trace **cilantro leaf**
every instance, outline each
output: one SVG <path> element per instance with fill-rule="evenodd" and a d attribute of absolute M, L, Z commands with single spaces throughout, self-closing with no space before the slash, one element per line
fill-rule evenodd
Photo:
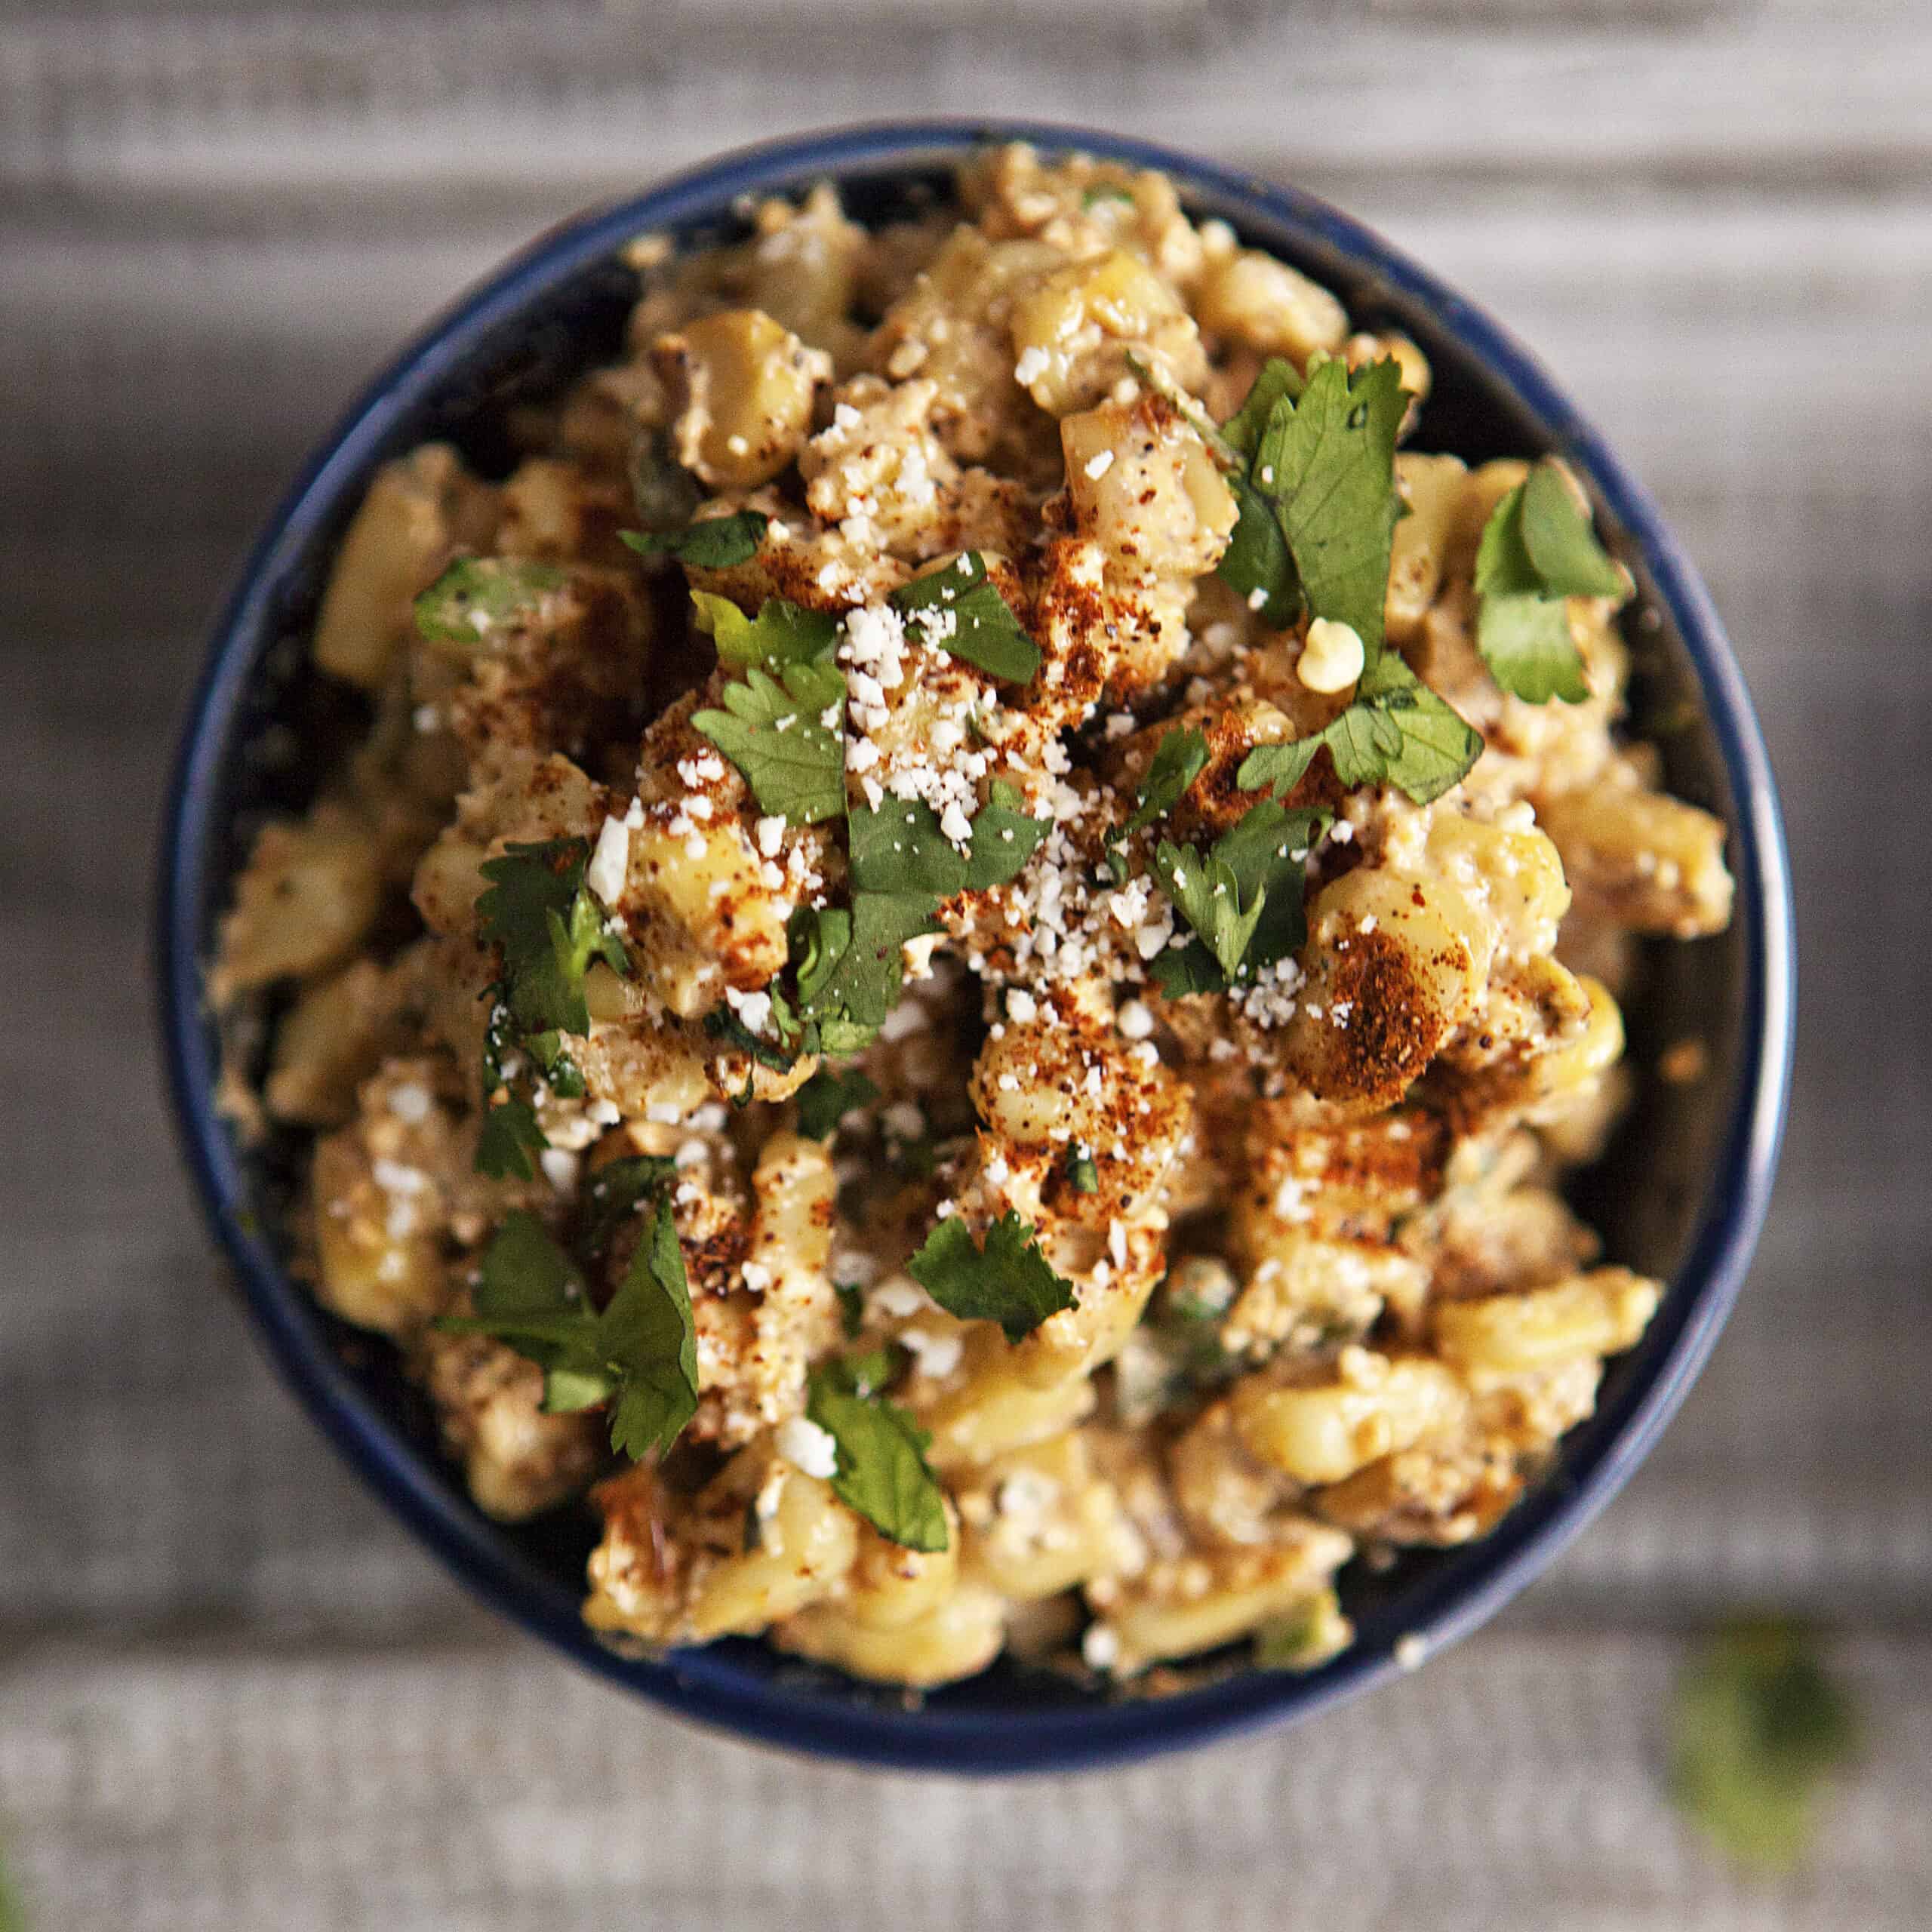
<path fill-rule="evenodd" d="M 997 678 L 1022 684 L 1031 679 L 1038 669 L 1041 654 L 988 576 L 986 564 L 980 552 L 964 552 L 943 569 L 915 578 L 892 594 L 888 602 L 907 620 L 907 628 L 930 646 L 941 648 Z"/>
<path fill-rule="evenodd" d="M 909 940 L 940 930 L 930 895 L 865 892 L 857 896 L 851 909 L 801 908 L 793 916 L 794 947 L 799 957 L 798 983 L 801 1012 L 818 1023 L 822 1050 L 832 1053 L 857 1051 L 869 1042 L 898 1001 L 903 978 L 903 946 Z"/>
<path fill-rule="evenodd" d="M 1673 1716 L 1670 1782 L 1675 1802 L 1740 1864 L 1768 1871 L 1790 1867 L 1803 1855 L 1815 1833 L 1817 1801 L 1825 1780 L 1854 1750 L 1858 1729 L 1853 1706 L 1826 1671 L 1810 1634 L 1789 1620 L 1735 1621 L 1718 1632 L 1680 1680 Z"/>
<path fill-rule="evenodd" d="M 1265 905 L 1265 891 L 1251 891 L 1244 904 L 1239 879 L 1224 860 L 1163 840 L 1155 851 L 1155 870 L 1164 891 L 1205 946 L 1224 975 L 1231 978 L 1235 973 L 1255 932 Z"/>
<path fill-rule="evenodd" d="M 1017 1342 L 1050 1315 L 1074 1305 L 1073 1285 L 1052 1269 L 1034 1240 L 1034 1228 L 1009 1210 L 988 1228 L 984 1247 L 977 1247 L 963 1220 L 955 1215 L 937 1223 L 919 1250 L 906 1263 L 907 1272 L 925 1287 L 940 1306 L 961 1319 L 998 1321 L 1011 1342 Z"/>
<path fill-rule="evenodd" d="M 783 815 L 792 825 L 808 824 L 838 817 L 845 810 L 842 724 L 825 724 L 823 716 L 836 706 L 841 715 L 846 689 L 843 675 L 833 665 L 785 663 L 777 678 L 754 666 L 748 669 L 746 683 L 728 683 L 721 694 L 725 710 L 703 709 L 693 714 L 692 724 L 739 768 L 764 812 Z"/>
<path fill-rule="evenodd" d="M 840 635 L 838 620 L 829 614 L 811 611 L 779 598 L 764 600 L 756 618 L 749 618 L 731 598 L 695 589 L 691 592 L 700 629 L 713 637 L 720 661 L 737 668 L 752 666 L 773 672 L 786 664 L 817 663 L 831 656 Z"/>
<path fill-rule="evenodd" d="M 834 1438 L 837 1465 L 830 1484 L 835 1494 L 882 1535 L 905 1547 L 931 1553 L 946 1549 L 949 1540 L 943 1489 L 924 1457 L 931 1438 L 905 1411 L 881 1397 L 856 1393 L 854 1385 L 866 1386 L 854 1375 L 841 1376 L 835 1364 L 813 1372 L 808 1383 L 807 1416 Z"/>
<path fill-rule="evenodd" d="M 845 1114 L 869 1105 L 879 1098 L 879 1089 L 864 1073 L 854 1068 L 838 1073 L 822 1070 L 809 1078 L 797 1094 L 798 1132 L 806 1137 L 825 1140 L 836 1133 Z"/>
<path fill-rule="evenodd" d="M 1172 810 L 1208 762 L 1209 752 L 1205 734 L 1197 728 L 1189 728 L 1167 733 L 1158 743 L 1139 788 L 1136 809 L 1120 829 L 1122 835 L 1138 831 Z"/>
<path fill-rule="evenodd" d="M 770 520 L 763 512 L 746 509 L 724 516 L 700 519 L 677 529 L 643 533 L 620 531 L 620 539 L 635 552 L 648 555 L 664 555 L 695 568 L 726 569 L 747 561 L 759 549 Z"/>
<path fill-rule="evenodd" d="M 752 1032 L 728 1004 L 721 1004 L 707 1011 L 703 1022 L 705 1033 L 749 1056 L 755 1063 L 778 1072 L 789 1071 L 798 1059 L 798 1050 L 784 1044 L 775 1043 Z M 773 1014 L 776 1020 L 782 995 L 773 995 Z M 785 1029 L 782 1022 L 779 1023 L 782 1040 Z M 812 1050 L 801 1040 L 800 1048 Z"/>
<path fill-rule="evenodd" d="M 1032 818 L 1020 810 L 1021 795 L 1016 787 L 996 780 L 989 787 L 989 801 L 973 819 L 964 883 L 965 890 L 986 890 L 1008 883 L 1024 867 L 1047 833 L 1051 820 Z"/>
<path fill-rule="evenodd" d="M 607 1251 L 618 1229 L 646 1202 L 656 1197 L 675 1176 L 675 1164 L 668 1156 L 632 1155 L 612 1161 L 590 1173 L 583 1188 L 581 1223 L 574 1245 L 579 1257 L 586 1263 Z"/>
<path fill-rule="evenodd" d="M 531 1103 L 518 1096 L 510 1094 L 485 1105 L 474 1163 L 476 1171 L 490 1178 L 532 1180 L 536 1171 L 531 1157 L 549 1145 Z"/>
<path fill-rule="evenodd" d="M 1253 459 L 1278 403 L 1285 398 L 1291 405 L 1300 398 L 1306 385 L 1293 365 L 1281 357 L 1271 357 L 1263 364 L 1239 410 L 1220 426 L 1220 435 L 1240 457 Z"/>
<path fill-rule="evenodd" d="M 1229 983 L 1208 948 L 1198 937 L 1181 948 L 1164 950 L 1149 964 L 1149 975 L 1168 998 L 1176 999 L 1195 995 L 1225 992 Z"/>
<path fill-rule="evenodd" d="M 565 1414 L 613 1401 L 610 1420 L 614 1448 L 640 1459 L 654 1445 L 661 1455 L 695 1412 L 697 1395 L 694 1330 L 679 1244 L 668 1204 L 660 1201 L 615 1296 L 600 1315 L 588 1297 L 583 1272 L 536 1217 L 519 1210 L 506 1214 L 481 1264 L 472 1315 L 441 1318 L 435 1325 L 445 1332 L 491 1336 L 538 1364 L 545 1371 L 545 1411 Z M 661 1187 L 669 1163 L 654 1164 L 646 1186 Z M 645 1178 L 634 1174 L 613 1182 L 614 1188 Z"/>
<path fill-rule="evenodd" d="M 1401 509 L 1392 469 L 1396 440 L 1407 403 L 1398 364 L 1384 357 L 1352 374 L 1340 360 L 1325 361 L 1312 372 L 1298 401 L 1278 398 L 1256 445 L 1250 481 L 1272 503 L 1312 613 L 1350 624 L 1361 638 L 1371 663 L 1381 651 L 1392 534 Z"/>
<path fill-rule="evenodd" d="M 457 558 L 414 601 L 414 616 L 418 634 L 427 641 L 475 647 L 535 613 L 549 595 L 567 583 L 567 573 L 559 568 L 525 560 L 466 557 Z"/>
<path fill-rule="evenodd" d="M 1303 608 L 1300 583 L 1286 539 L 1270 503 L 1242 473 L 1235 472 L 1226 478 L 1236 502 L 1238 518 L 1216 569 L 1269 628 L 1284 630 L 1294 622 Z"/>
<path fill-rule="evenodd" d="M 1070 1151 L 1066 1165 L 1066 1173 L 1070 1184 L 1077 1192 L 1091 1194 L 1098 1191 L 1099 1180 L 1097 1165 L 1090 1149 L 1081 1146 Z"/>
<path fill-rule="evenodd" d="M 583 1034 L 590 1025 L 583 995 L 584 977 L 592 961 L 601 958 L 620 974 L 629 971 L 629 958 L 601 905 L 583 882 L 589 848 L 581 838 L 568 838 L 537 843 L 513 843 L 481 869 L 489 885 L 475 902 L 481 938 L 502 950 L 501 996 L 517 1030 L 525 1035 L 558 1030 Z"/>
<path fill-rule="evenodd" d="M 855 808 L 848 815 L 848 841 L 853 879 L 858 894 L 925 894 L 937 903 L 962 891 L 1005 884 L 1020 870 L 1046 833 L 1048 822 L 1032 819 L 1017 809 L 1020 795 L 1012 786 L 995 781 L 989 801 L 971 822 L 968 852 L 961 854 L 944 835 L 937 816 L 924 801 L 890 799 L 875 809 Z"/>
<path fill-rule="evenodd" d="M 1339 781 L 1348 789 L 1380 783 L 1395 785 L 1417 804 L 1427 803 L 1459 782 L 1480 755 L 1483 740 L 1439 696 L 1417 678 L 1398 653 L 1386 652 L 1365 669 L 1352 703 L 1321 731 L 1300 740 L 1257 747 L 1243 760 L 1235 777 L 1242 789 L 1285 792 L 1298 783 L 1321 747 L 1328 747 Z"/>
<path fill-rule="evenodd" d="M 1249 972 L 1299 952 L 1306 937 L 1303 897 L 1305 864 L 1310 850 L 1332 823 L 1330 814 L 1317 809 L 1287 810 L 1272 798 L 1254 805 L 1213 848 L 1213 856 L 1232 871 L 1244 900 L 1259 897 L 1262 909 L 1240 964 Z"/>
<path fill-rule="evenodd" d="M 1082 208 L 1090 209 L 1103 202 L 1117 202 L 1133 205 L 1134 198 L 1131 192 L 1124 186 L 1110 183 L 1091 185 L 1083 192 Z"/>
<path fill-rule="evenodd" d="M 1625 588 L 1621 574 L 1598 544 L 1561 471 L 1546 460 L 1497 504 L 1483 531 L 1475 562 L 1475 586 L 1478 598 L 1477 648 L 1500 685 L 1527 702 L 1582 702 L 1589 695 L 1581 660 L 1570 629 L 1567 599 L 1570 595 L 1620 596 Z"/>
<path fill-rule="evenodd" d="M 1541 578 L 1545 595 L 1623 598 L 1627 593 L 1625 577 L 1595 537 L 1588 510 L 1579 504 L 1565 477 L 1555 463 L 1546 460 L 1534 466 L 1524 487 L 1521 533 L 1529 555 Z"/>
<path fill-rule="evenodd" d="M 1330 1660 L 1353 1640 L 1353 1626 L 1341 1613 L 1336 1592 L 1325 1589 L 1285 1613 L 1270 1619 L 1256 1629 L 1252 1658 L 1257 1669 L 1297 1672 L 1311 1670 Z"/>
<path fill-rule="evenodd" d="M 651 1226 L 632 1256 L 626 1278 L 602 1315 L 600 1340 L 604 1352 L 621 1376 L 621 1386 L 611 1416 L 611 1443 L 619 1452 L 640 1460 L 653 1447 L 661 1457 L 697 1411 L 699 1393 L 694 1320 L 680 1244 L 668 1203 L 660 1201 Z"/>
<path fill-rule="evenodd" d="M 833 1287 L 840 1309 L 842 1334 L 848 1340 L 857 1338 L 864 1326 L 866 1292 L 860 1284 L 835 1282 Z"/>

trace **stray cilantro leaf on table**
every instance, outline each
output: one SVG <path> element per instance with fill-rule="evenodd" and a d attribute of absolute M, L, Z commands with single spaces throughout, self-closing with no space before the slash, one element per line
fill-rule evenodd
<path fill-rule="evenodd" d="M 924 1457 L 931 1438 L 905 1411 L 872 1392 L 887 1377 L 881 1363 L 862 1358 L 855 1364 L 835 1362 L 813 1371 L 808 1385 L 807 1417 L 832 1436 L 836 1450 L 836 1468 L 830 1484 L 835 1494 L 888 1540 L 919 1552 L 945 1551 L 949 1541 L 943 1490 Z"/>
<path fill-rule="evenodd" d="M 676 529 L 641 533 L 620 531 L 620 540 L 635 552 L 648 555 L 666 555 L 694 568 L 727 569 L 749 561 L 759 549 L 770 520 L 764 513 L 748 509 L 723 516 L 700 519 Z"/>
<path fill-rule="evenodd" d="M 556 567 L 520 559 L 466 557 L 457 558 L 414 601 L 414 617 L 418 633 L 426 641 L 475 647 L 537 612 L 546 597 L 567 583 L 567 573 Z"/>
<path fill-rule="evenodd" d="M 847 690 L 843 675 L 832 665 L 790 662 L 775 677 L 754 666 L 748 669 L 745 683 L 728 683 L 721 694 L 724 708 L 694 712 L 691 722 L 742 772 L 763 811 L 782 815 L 792 825 L 807 825 L 839 817 L 846 809 L 842 712 Z M 835 709 L 840 715 L 829 726 L 823 718 Z"/>
<path fill-rule="evenodd" d="M 879 1090 L 872 1079 L 855 1068 L 838 1072 L 823 1070 L 814 1074 L 799 1091 L 797 1097 L 798 1132 L 811 1139 L 824 1140 L 835 1134 L 846 1114 L 871 1104 L 879 1097 Z"/>
<path fill-rule="evenodd" d="M 892 594 L 888 601 L 906 620 L 908 632 L 1003 680 L 1023 684 L 1030 680 L 1039 668 L 1041 653 L 989 577 L 983 555 L 971 551 L 962 553 L 946 568 L 914 579 Z"/>
<path fill-rule="evenodd" d="M 962 1219 L 955 1215 L 937 1223 L 921 1247 L 906 1264 L 907 1270 L 941 1307 L 961 1319 L 998 1321 L 1010 1341 L 1017 1342 L 1049 1316 L 1074 1305 L 1073 1285 L 1053 1270 L 1035 1243 L 1033 1227 L 1010 1211 L 989 1226 L 983 1247 L 976 1245 Z"/>
<path fill-rule="evenodd" d="M 1686 1668 L 1678 1684 L 1672 1718 L 1670 1784 L 1677 1804 L 1741 1866 L 1768 1872 L 1788 1869 L 1800 1860 L 1815 1838 L 1819 1801 L 1828 1778 L 1855 1752 L 1858 1729 L 1855 1710 L 1824 1667 L 1815 1635 L 1789 1619 L 1737 1620 L 1718 1631 Z"/>
<path fill-rule="evenodd" d="M 1329 749 L 1338 779 L 1348 789 L 1382 783 L 1395 786 L 1418 804 L 1429 802 L 1460 781 L 1481 752 L 1482 738 L 1410 669 L 1398 653 L 1386 651 L 1365 669 L 1352 703 L 1320 731 L 1300 740 L 1257 747 L 1244 758 L 1235 777 L 1241 789 L 1285 792 L 1299 781 L 1323 746 Z"/>
<path fill-rule="evenodd" d="M 827 613 L 811 611 L 781 598 L 765 598 L 755 618 L 748 617 L 731 598 L 695 589 L 691 593 L 700 629 L 713 637 L 720 661 L 740 669 L 753 667 L 774 673 L 787 663 L 814 663 L 830 657 L 840 635 L 838 619 Z"/>
<path fill-rule="evenodd" d="M 1498 503 L 1483 531 L 1476 559 L 1474 585 L 1478 597 L 1477 648 L 1500 686 L 1527 703 L 1583 702 L 1589 694 L 1581 659 L 1571 632 L 1567 603 L 1570 596 L 1623 596 L 1626 586 L 1622 574 L 1595 540 L 1586 511 L 1578 504 L 1565 478 L 1555 464 L 1546 460 Z"/>

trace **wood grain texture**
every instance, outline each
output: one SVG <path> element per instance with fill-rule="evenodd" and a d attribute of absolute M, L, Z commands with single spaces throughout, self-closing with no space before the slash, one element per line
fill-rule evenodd
<path fill-rule="evenodd" d="M 1915 1929 L 1930 1923 L 1932 1380 L 1932 1020 L 1917 996 L 1932 897 L 1922 748 L 1932 733 L 1932 14 L 1907 0 L 1657 0 L 1653 4 L 1126 6 L 866 0 L 862 73 L 827 0 L 714 8 L 173 7 L 91 0 L 85 11 L 0 7 L 0 922 L 15 1004 L 0 1039 L 7 1157 L 0 1164 L 0 1832 L 47 1927 L 788 1925 L 1257 1927 Z M 171 737 L 219 590 L 303 450 L 404 334 L 543 222 L 737 139 L 857 114 L 993 106 L 1136 127 L 1329 192 L 1510 321 L 1632 459 L 1704 568 L 1738 644 L 1783 783 L 1797 875 L 1804 977 L 1797 1097 L 1778 1201 L 1740 1314 L 1678 1423 L 1623 1498 L 1496 1629 L 1417 1678 L 1308 1729 L 1164 1767 L 995 1792 L 806 1767 L 697 1736 L 569 1673 L 475 1610 L 337 1466 L 273 1383 L 216 1273 L 177 1171 L 149 1048 L 142 919 Z M 1660 1712 L 1685 1633 L 1743 1601 L 1808 1609 L 1837 1627 L 1877 1732 L 1814 1870 L 1784 1887 L 1741 1890 L 1673 1826 L 1659 1795 Z"/>

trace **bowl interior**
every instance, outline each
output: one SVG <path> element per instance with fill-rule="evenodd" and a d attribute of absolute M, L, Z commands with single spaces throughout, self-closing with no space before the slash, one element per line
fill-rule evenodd
<path fill-rule="evenodd" d="M 453 315 L 371 391 L 265 540 L 220 637 L 174 798 L 162 954 L 174 982 L 167 1027 L 192 1156 L 280 1364 L 327 1428 L 386 1495 L 492 1601 L 592 1663 L 688 1712 L 786 1741 L 876 1759 L 997 1770 L 1128 1755 L 1322 1702 L 1385 1669 L 1397 1638 L 1414 1632 L 1438 1642 L 1471 1627 L 1543 1561 L 1597 1500 L 1626 1475 L 1714 1333 L 1712 1270 L 1737 1248 L 1739 1119 L 1763 1100 L 1764 981 L 1758 842 L 1733 793 L 1738 749 L 1711 721 L 1727 703 L 1687 650 L 1684 632 L 1706 621 L 1628 479 L 1481 319 L 1321 205 L 1102 137 L 1059 141 L 1168 167 L 1196 215 L 1217 215 L 1336 290 L 1360 325 L 1399 327 L 1423 346 L 1436 376 L 1416 445 L 1471 460 L 1561 449 L 1592 483 L 1613 549 L 1635 571 L 1641 595 L 1626 626 L 1635 658 L 1635 721 L 1661 744 L 1672 789 L 1726 818 L 1745 888 L 1732 930 L 1714 940 L 1654 947 L 1628 1017 L 1632 1064 L 1648 1067 L 1666 1043 L 1694 1034 L 1708 1046 L 1709 1075 L 1687 1087 L 1649 1080 L 1604 1161 L 1579 1180 L 1578 1204 L 1604 1235 L 1607 1255 L 1674 1282 L 1664 1310 L 1639 1348 L 1611 1368 L 1597 1415 L 1569 1437 L 1559 1466 L 1490 1540 L 1458 1552 L 1413 1554 L 1379 1575 L 1352 1565 L 1342 1592 L 1360 1636 L 1344 1657 L 1303 1679 L 1210 1667 L 1200 1687 L 1163 1701 L 1105 1695 L 1008 1663 L 909 1709 L 900 1697 L 737 1641 L 653 1666 L 598 1647 L 576 1616 L 591 1528 L 580 1511 L 509 1529 L 481 1518 L 438 1453 L 430 1414 L 386 1345 L 334 1321 L 288 1280 L 281 1227 L 304 1143 L 287 1134 L 244 1149 L 211 1107 L 218 1043 L 192 983 L 253 831 L 265 816 L 300 808 L 361 723 L 360 705 L 308 671 L 304 646 L 336 542 L 376 466 L 429 437 L 450 439 L 486 475 L 507 470 L 505 413 L 616 354 L 635 282 L 614 252 L 628 234 L 666 226 L 688 247 L 740 232 L 731 205 L 746 188 L 783 193 L 834 174 L 854 215 L 875 222 L 943 198 L 964 136 L 933 131 L 804 146 L 719 168 L 543 242 Z"/>

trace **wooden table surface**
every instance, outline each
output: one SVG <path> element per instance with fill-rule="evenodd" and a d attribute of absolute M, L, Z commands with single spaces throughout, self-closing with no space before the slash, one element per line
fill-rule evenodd
<path fill-rule="evenodd" d="M 8 969 L 0 1315 L 0 1841 L 37 1927 L 1092 1927 L 1660 1932 L 1775 1927 L 1919 1932 L 1932 1923 L 1931 1023 L 1924 992 L 1932 865 L 1925 803 L 1932 680 L 1932 10 L 1918 0 L 1387 0 L 1361 8 L 1251 0 L 730 0 L 716 6 L 324 5 L 300 12 L 109 0 L 23 10 L 0 0 L 0 915 Z M 1304 1729 L 1131 1772 L 1006 1787 L 820 1768 L 691 1731 L 577 1674 L 473 1607 L 340 1467 L 276 1385 L 218 1278 L 176 1165 L 149 1041 L 144 918 L 169 743 L 220 586 L 306 446 L 406 330 L 543 222 L 734 141 L 862 115 L 1026 112 L 1134 128 L 1293 179 L 1343 202 L 1512 321 L 1611 433 L 1703 564 L 1762 711 L 1791 823 L 1804 974 L 1796 1100 L 1777 1204 L 1740 1314 L 1675 1426 L 1621 1500 L 1509 1613 L 1420 1675 Z M 1762 1602 L 1818 1617 L 1866 1712 L 1868 1742 L 1807 1869 L 1777 1885 L 1738 1881 L 1672 1817 L 1659 1779 L 1669 1683 L 1687 1637 L 1734 1607 Z"/>

